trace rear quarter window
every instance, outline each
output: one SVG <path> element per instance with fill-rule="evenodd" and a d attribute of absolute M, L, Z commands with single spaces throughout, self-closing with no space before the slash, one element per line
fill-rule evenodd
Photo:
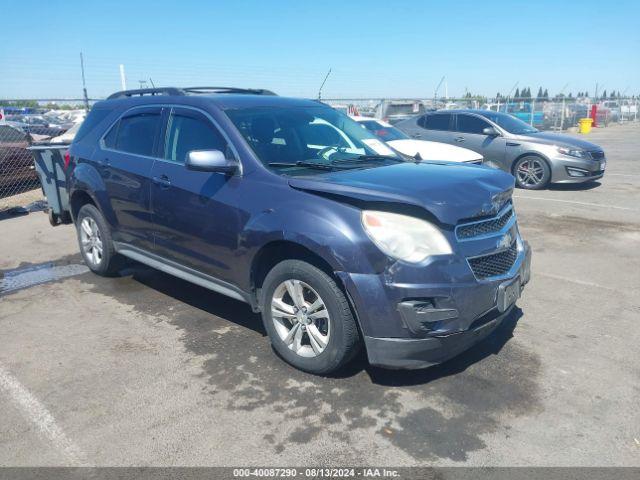
<path fill-rule="evenodd" d="M 110 114 L 112 110 L 108 109 L 99 109 L 93 108 L 89 113 L 83 122 L 75 136 L 74 141 L 79 141 L 83 138 L 97 126 Z"/>

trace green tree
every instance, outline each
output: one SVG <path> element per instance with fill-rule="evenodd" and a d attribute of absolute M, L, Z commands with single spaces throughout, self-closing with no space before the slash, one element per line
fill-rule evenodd
<path fill-rule="evenodd" d="M 36 100 L 18 100 L 12 101 L 4 100 L 0 100 L 0 106 L 8 107 L 8 106 L 21 108 L 25 107 L 32 108 L 37 108 L 40 106 Z"/>
<path fill-rule="evenodd" d="M 518 99 L 520 96 L 520 92 L 519 88 L 517 88 L 514 95 L 514 99 Z"/>

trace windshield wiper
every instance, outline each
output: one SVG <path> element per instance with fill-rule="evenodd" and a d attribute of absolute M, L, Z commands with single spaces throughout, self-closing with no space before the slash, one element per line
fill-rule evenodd
<path fill-rule="evenodd" d="M 302 161 L 298 161 L 294 163 L 282 162 L 269 162 L 267 166 L 278 167 L 295 167 L 297 166 L 313 168 L 323 170 L 333 170 L 337 168 L 336 165 L 327 164 L 316 162 Z"/>
<path fill-rule="evenodd" d="M 332 162 L 333 164 L 346 163 L 359 163 L 373 161 L 386 161 L 388 160 L 400 163 L 406 161 L 402 159 L 394 156 L 380 155 L 359 155 L 359 157 L 340 160 L 333 160 Z"/>

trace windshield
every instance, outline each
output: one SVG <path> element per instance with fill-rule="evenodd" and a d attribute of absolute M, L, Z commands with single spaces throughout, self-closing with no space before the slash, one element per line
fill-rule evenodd
<path fill-rule="evenodd" d="M 383 125 L 377 121 L 373 120 L 367 120 L 358 122 L 377 137 L 383 141 L 386 142 L 395 140 L 410 139 L 410 137 L 398 129 L 392 126 Z"/>
<path fill-rule="evenodd" d="M 320 105 L 299 107 L 277 107 L 230 110 L 226 112 L 263 164 L 279 173 L 296 175 L 351 168 L 371 168 L 401 161 L 402 158 L 364 128 L 347 116 L 329 107 Z"/>
<path fill-rule="evenodd" d="M 537 129 L 522 121 L 510 115 L 496 112 L 479 112 L 479 114 L 492 121 L 508 132 L 514 134 L 526 134 L 538 132 Z"/>

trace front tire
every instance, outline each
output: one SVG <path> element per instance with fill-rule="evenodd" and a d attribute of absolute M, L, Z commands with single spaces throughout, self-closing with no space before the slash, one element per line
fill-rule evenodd
<path fill-rule="evenodd" d="M 116 253 L 113 244 L 109 227 L 101 212 L 93 204 L 86 204 L 80 208 L 76 221 L 76 228 L 80 250 L 85 262 L 91 271 L 102 276 L 113 276 L 117 274 L 124 263 L 122 257 Z"/>
<path fill-rule="evenodd" d="M 520 188 L 531 190 L 537 190 L 545 188 L 549 184 L 551 177 L 551 171 L 549 166 L 545 160 L 537 156 L 526 156 L 517 160 L 513 168 L 513 174 L 516 180 L 516 185 Z"/>
<path fill-rule="evenodd" d="M 298 369 L 315 374 L 326 374 L 336 371 L 353 358 L 361 345 L 356 323 L 345 295 L 330 276 L 321 270 L 305 262 L 297 260 L 286 260 L 276 265 L 267 275 L 263 283 L 261 308 L 263 321 L 273 347 L 283 359 Z"/>

